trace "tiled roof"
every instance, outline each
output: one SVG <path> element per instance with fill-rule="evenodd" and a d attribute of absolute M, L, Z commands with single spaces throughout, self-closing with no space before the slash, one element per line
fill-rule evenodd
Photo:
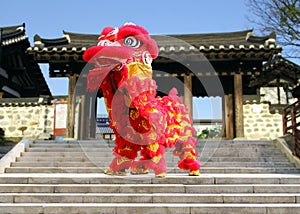
<path fill-rule="evenodd" d="M 4 98 L 0 99 L 0 106 L 32 106 L 43 105 L 47 105 L 51 104 L 51 97 L 49 96 L 45 96 L 43 97 L 22 98 Z"/>
<path fill-rule="evenodd" d="M 300 76 L 300 66 L 286 59 L 279 55 L 278 55 L 263 65 L 262 70 L 261 76 L 257 79 L 253 79 L 250 83 L 250 86 L 254 87 L 253 86 L 257 87 L 263 86 L 274 80 L 278 78 L 282 79 L 288 82 L 292 85 L 296 85 Z"/>
<path fill-rule="evenodd" d="M 1 39 L 2 45 L 3 46 L 5 46 L 20 42 L 21 41 L 28 39 L 28 37 L 25 33 L 25 24 L 20 25 L 7 27 L 0 27 L 2 40 Z"/>
<path fill-rule="evenodd" d="M 290 70 L 299 75 L 300 75 L 300 66 L 291 61 L 287 60 L 287 59 L 282 57 L 279 55 L 272 60 L 264 64 L 262 70 L 265 72 L 269 72 L 275 70 L 273 69 L 281 68 L 285 68 L 285 70 Z"/>
<path fill-rule="evenodd" d="M 263 51 L 267 52 L 275 50 L 277 53 L 281 52 L 281 46 L 276 44 L 276 37 L 274 33 L 267 36 L 259 37 L 261 36 L 254 36 L 252 30 L 246 30 L 244 31 L 221 33 L 198 34 L 162 35 L 152 35 L 152 37 L 158 44 L 160 55 L 166 55 L 174 53 L 178 54 L 182 53 L 183 54 L 200 52 L 205 53 L 215 53 L 221 55 L 221 52 L 247 52 L 252 51 L 256 52 Z M 28 49 L 29 53 L 50 54 L 71 54 L 76 53 L 80 55 L 89 47 L 96 45 L 98 36 L 94 34 L 84 34 L 65 32 L 64 30 L 64 36 L 56 39 L 44 39 L 37 35 L 35 37 L 35 46 Z"/>

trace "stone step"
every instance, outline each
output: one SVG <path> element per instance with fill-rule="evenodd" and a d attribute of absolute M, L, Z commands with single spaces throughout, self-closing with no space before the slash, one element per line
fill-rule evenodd
<path fill-rule="evenodd" d="M 143 175 L 132 175 L 128 174 L 127 176 L 111 176 L 100 173 L 80 174 L 75 173 L 65 174 L 47 174 L 39 173 L 31 174 L 23 173 L 19 174 L 17 173 L 11 174 L 5 173 L 0 175 L 0 184 L 183 184 L 195 185 L 210 184 L 250 184 L 300 184 L 300 174 L 229 174 L 202 174 L 199 176 L 189 176 L 186 174 L 174 174 L 170 173 L 164 178 L 156 178 L 153 173 Z"/>
<path fill-rule="evenodd" d="M 80 162 L 72 161 L 51 161 L 47 160 L 41 161 L 27 161 L 15 162 L 11 163 L 11 167 L 87 167 L 103 165 L 103 166 L 108 165 L 109 165 L 112 159 L 113 158 L 109 158 L 100 160 L 96 161 L 94 160 L 86 161 L 78 161 Z M 293 167 L 294 165 L 288 162 L 206 162 L 201 164 L 203 165 L 201 166 L 210 167 Z M 169 164 L 177 164 L 177 161 L 170 161 L 166 163 Z"/>
<path fill-rule="evenodd" d="M 29 148 L 34 149 L 40 149 L 45 148 L 49 149 L 52 148 L 69 149 L 74 148 L 72 149 L 79 148 L 86 148 L 84 149 L 93 148 L 104 148 L 111 149 L 114 147 L 109 146 L 106 144 L 62 144 L 56 143 L 54 144 L 30 144 Z"/>
<path fill-rule="evenodd" d="M 11 163 L 11 167 L 92 167 L 101 165 L 105 166 L 105 164 L 109 164 L 111 162 L 107 161 L 105 163 L 103 162 L 15 162 Z"/>
<path fill-rule="evenodd" d="M 178 158 L 172 155 L 172 149 L 167 149 L 166 155 L 168 168 L 168 175 L 164 178 L 156 178 L 152 171 L 146 175 L 130 175 L 129 170 L 126 176 L 111 176 L 103 174 L 103 170 L 108 167 L 112 158 L 113 143 L 84 141 L 79 143 L 75 141 L 65 141 L 59 142 L 39 141 L 34 143 L 12 163 L 10 168 L 6 168 L 6 173 L 0 175 L 0 212 L 11 213 L 164 213 L 287 213 L 298 213 L 300 206 L 300 170 L 289 163 L 287 157 L 281 154 L 271 141 L 262 142 L 256 141 L 200 141 L 198 145 L 199 155 L 202 165 L 200 176 L 194 177 L 176 167 Z"/>
<path fill-rule="evenodd" d="M 283 154 L 279 151 L 274 149 L 262 150 L 256 148 L 254 149 L 242 149 L 244 150 L 237 149 L 221 148 L 223 149 L 209 150 L 203 150 L 198 152 L 201 154 L 212 154 L 216 156 L 218 155 L 227 156 L 238 156 L 236 157 L 243 156 L 255 156 L 259 155 L 266 156 L 282 155 Z M 112 152 L 112 148 L 100 148 L 94 147 L 96 148 L 90 147 L 82 147 L 80 148 L 28 148 L 24 151 L 31 153 L 38 152 L 97 152 L 101 154 L 104 153 L 110 153 Z M 173 152 L 172 148 L 167 150 L 168 154 Z"/>
<path fill-rule="evenodd" d="M 279 203 L 289 203 L 291 204 L 300 203 L 300 194 L 292 193 L 288 194 L 284 193 L 270 194 L 261 193 L 257 194 L 253 193 L 253 194 L 199 194 L 195 193 L 191 194 L 185 193 L 151 193 L 153 194 L 145 193 L 58 193 L 2 193 L 0 196 L 0 201 L 3 203 L 153 203 L 157 204 L 162 203 L 195 203 L 193 204 L 202 203 L 212 203 L 216 204 L 219 203 L 254 203 L 258 204 Z"/>
<path fill-rule="evenodd" d="M 200 155 L 198 158 L 201 160 L 204 160 L 208 162 L 283 162 L 287 161 L 287 158 L 285 156 L 279 157 L 275 156 L 275 157 L 270 156 L 260 157 L 221 157 L 204 157 Z"/>
<path fill-rule="evenodd" d="M 94 148 L 90 147 L 92 148 L 28 148 L 24 151 L 30 153 L 48 152 L 64 153 L 71 152 L 96 152 L 101 154 L 106 153 L 112 153 L 112 149 L 110 148 Z"/>
<path fill-rule="evenodd" d="M 95 148 L 99 150 L 102 149 L 111 150 L 115 147 L 110 147 L 102 145 L 82 145 L 84 146 L 78 145 L 65 145 L 55 144 L 57 145 L 45 146 L 34 146 L 30 145 L 28 148 L 29 152 L 30 150 L 34 151 L 34 150 L 38 151 L 42 149 L 59 149 L 63 150 L 72 149 L 90 149 Z M 253 147 L 241 147 L 233 146 L 231 147 L 210 147 L 196 148 L 200 151 L 211 151 L 215 150 L 220 151 L 220 152 L 229 150 L 230 151 L 277 151 L 279 150 L 275 147 L 269 146 L 268 148 L 267 146 L 263 147 L 251 146 Z M 165 149 L 173 150 L 173 148 L 167 148 Z"/>
<path fill-rule="evenodd" d="M 273 142 L 269 140 L 223 140 L 215 139 L 217 140 L 211 139 L 207 139 L 203 140 L 198 140 L 198 143 L 201 144 L 216 144 L 229 145 L 233 144 L 236 145 L 240 145 L 255 144 L 260 145 L 273 144 Z M 95 140 L 64 140 L 60 141 L 52 140 L 35 140 L 34 143 L 37 144 L 49 144 L 56 143 L 75 144 L 95 144 L 99 143 L 112 144 L 115 142 L 111 140 L 110 141 L 99 139 Z"/>
<path fill-rule="evenodd" d="M 202 143 L 198 141 L 197 147 L 206 149 L 221 148 L 237 148 L 241 149 L 252 148 L 258 148 L 262 149 L 271 148 L 276 148 L 276 145 L 274 143 L 260 144 L 253 143 L 247 144 L 238 144 L 232 143 L 228 144 L 220 142 L 221 143 L 214 143 L 212 144 L 208 142 L 204 143 Z"/>
<path fill-rule="evenodd" d="M 231 164 L 238 165 L 240 164 L 245 165 L 279 165 L 290 164 L 288 163 L 286 158 L 268 158 L 270 157 L 262 158 L 224 158 L 208 158 L 198 157 L 202 162 L 202 164 L 219 165 L 219 164 L 227 166 Z M 85 157 L 67 157 L 45 156 L 47 157 L 41 156 L 43 157 L 37 156 L 24 156 L 16 158 L 16 162 L 52 162 L 109 162 L 113 159 L 113 155 L 111 154 L 104 157 L 100 156 L 91 156 L 87 154 Z M 177 162 L 178 158 L 178 157 L 171 155 L 166 155 L 167 161 L 173 161 Z M 220 160 L 222 159 L 225 161 L 217 161 Z"/>
<path fill-rule="evenodd" d="M 87 155 L 80 155 L 80 157 L 77 156 L 73 157 L 48 156 L 34 156 L 22 155 L 21 157 L 17 157 L 15 161 L 22 162 L 76 162 L 92 162 L 90 161 L 97 162 L 102 162 L 107 160 L 111 160 L 113 159 L 113 155 L 112 154 L 108 154 L 104 157 L 99 155 L 93 156 L 89 154 L 85 154 Z M 202 160 L 206 160 L 203 163 L 228 163 L 258 163 L 256 164 L 265 163 L 285 163 L 288 159 L 283 157 L 277 158 L 279 157 L 271 157 L 253 158 L 227 157 L 216 157 L 204 158 L 200 156 L 199 159 Z M 166 155 L 169 161 L 171 159 L 178 160 L 178 157 L 171 155 Z"/>
<path fill-rule="evenodd" d="M 83 144 L 87 145 L 94 144 L 100 144 L 107 145 L 115 143 L 111 141 L 102 140 L 98 139 L 100 140 L 65 140 L 61 141 L 49 140 L 36 140 L 31 144 L 38 145 L 44 145 L 63 144 L 74 145 Z"/>
<path fill-rule="evenodd" d="M 98 152 L 91 152 L 87 153 L 83 152 L 21 152 L 21 156 L 24 157 L 29 156 L 34 157 L 47 157 L 45 156 L 54 157 L 85 157 L 90 156 L 97 157 L 101 156 L 102 157 L 108 156 L 112 156 L 112 153 L 104 152 L 102 154 Z"/>
<path fill-rule="evenodd" d="M 109 168 L 109 164 L 105 165 L 101 164 L 101 165 L 93 167 L 55 167 L 14 167 L 6 168 L 5 172 L 8 173 L 102 173 L 104 169 Z M 290 173 L 299 173 L 300 170 L 293 167 L 202 167 L 200 170 L 201 173 Z M 173 165 L 168 164 L 167 173 L 181 173 L 184 171 L 180 169 L 174 164 Z"/>
<path fill-rule="evenodd" d="M 16 162 L 89 162 L 93 161 L 98 162 L 102 162 L 108 159 L 109 157 L 71 157 L 48 157 L 26 156 L 16 157 Z M 113 158 L 114 157 L 109 158 L 112 160 Z M 110 156 L 112 156 L 111 154 Z"/>
<path fill-rule="evenodd" d="M 100 151 L 98 152 L 92 151 L 88 152 L 80 151 L 76 152 L 70 151 L 59 152 L 59 151 L 54 152 L 52 151 L 43 151 L 45 152 L 39 151 L 41 152 L 23 152 L 22 151 L 21 156 L 39 156 L 43 157 L 47 156 L 56 157 L 83 157 L 88 155 L 89 156 L 101 157 L 108 156 L 112 156 L 112 152 L 108 151 L 104 152 Z M 275 154 L 250 153 L 237 153 L 234 155 L 228 155 L 220 153 L 218 156 L 216 153 L 205 154 L 199 153 L 199 156 L 206 157 L 212 157 L 210 156 L 219 157 L 233 157 L 240 158 L 238 157 L 245 158 L 243 157 L 250 158 L 261 158 L 259 157 L 268 158 L 277 157 L 286 158 L 283 154 L 279 153 L 274 155 Z M 165 154 L 168 155 L 173 156 L 171 152 L 169 151 Z"/>
<path fill-rule="evenodd" d="M 199 140 L 197 144 L 197 146 L 210 148 L 210 147 L 214 148 L 218 147 L 223 148 L 228 148 L 232 147 L 237 148 L 246 148 L 250 147 L 255 148 L 253 147 L 260 148 L 271 147 L 275 147 L 275 145 L 272 141 L 264 142 L 266 143 L 258 142 L 232 142 L 217 141 L 219 142 L 203 141 Z M 93 146 L 114 147 L 116 143 L 112 142 L 107 143 L 106 141 L 80 141 L 68 142 L 62 141 L 56 142 L 50 141 L 38 142 L 34 142 L 29 145 L 32 147 L 52 147 L 56 146 L 60 147 L 69 147 L 88 146 L 86 147 Z"/>
<path fill-rule="evenodd" d="M 200 140 L 199 139 L 198 144 L 207 144 L 214 145 L 212 144 L 225 145 L 274 145 L 274 143 L 272 141 L 268 140 L 235 140 L 213 140 L 207 139 L 209 140 Z"/>
<path fill-rule="evenodd" d="M 281 157 L 285 158 L 285 156 L 281 153 L 277 151 L 278 152 L 268 152 L 270 151 L 262 152 L 233 152 L 229 151 L 225 152 L 221 152 L 215 151 L 217 152 L 206 153 L 208 152 L 199 152 L 199 156 L 206 157 L 211 157 L 209 156 L 218 157 Z"/>
<path fill-rule="evenodd" d="M 212 146 L 210 145 L 217 146 L 223 146 L 227 147 L 232 146 L 239 146 L 243 147 L 252 146 L 258 147 L 256 146 L 270 146 L 275 145 L 273 141 L 239 141 L 221 140 L 217 141 L 207 140 L 198 140 L 197 146 Z M 56 141 L 50 140 L 42 141 L 36 140 L 31 144 L 34 145 L 58 145 L 56 144 L 65 145 L 105 145 L 112 146 L 116 145 L 114 141 L 98 140 L 92 140 L 64 141 Z"/>
<path fill-rule="evenodd" d="M 291 163 L 286 161 L 287 162 L 208 162 L 210 161 L 202 163 L 202 166 L 209 167 L 246 167 L 274 167 L 278 166 L 285 167 L 293 167 L 295 166 Z"/>
<path fill-rule="evenodd" d="M 300 206 L 300 204 L 286 204 L 282 203 L 276 204 L 206 204 L 181 204 L 171 203 L 167 204 L 163 203 L 159 204 L 153 203 L 136 204 L 120 203 L 78 203 L 74 204 L 68 203 L 22 203 L 18 204 L 14 203 L 0 203 L 1 210 L 5 210 L 6 213 L 42 213 L 47 214 L 51 213 L 55 214 L 62 213 L 60 214 L 71 213 L 80 213 L 84 214 L 91 213 L 151 213 L 149 214 L 158 213 L 189 214 L 191 213 L 195 214 L 202 213 L 227 213 L 238 214 L 242 213 L 257 214 L 257 213 L 264 214 L 275 213 L 273 214 L 282 213 L 298 213 Z"/>
<path fill-rule="evenodd" d="M 253 184 L 245 185 L 241 184 L 233 185 L 228 184 L 224 185 L 213 184 L 209 185 L 195 185 L 173 184 L 102 184 L 34 184 L 0 184 L 0 193 L 190 193 L 207 194 L 244 193 L 295 193 L 300 194 L 300 184 Z"/>

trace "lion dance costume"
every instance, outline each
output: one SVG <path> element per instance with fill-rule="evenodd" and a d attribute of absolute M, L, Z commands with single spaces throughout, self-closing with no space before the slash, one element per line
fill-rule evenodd
<path fill-rule="evenodd" d="M 128 22 L 119 28 L 108 27 L 104 28 L 98 40 L 98 45 L 90 48 L 86 50 L 83 57 L 85 61 L 93 63 L 96 67 L 89 71 L 87 79 L 87 91 L 98 91 L 100 87 L 103 94 L 108 114 L 111 120 L 110 125 L 116 135 L 114 153 L 114 158 L 110 165 L 109 169 L 104 171 L 104 173 L 114 175 L 126 175 L 126 169 L 130 169 L 132 174 L 147 174 L 149 169 L 153 170 L 157 177 L 164 177 L 166 173 L 165 148 L 175 147 L 173 154 L 179 157 L 178 167 L 184 170 L 189 170 L 189 175 L 199 175 L 200 162 L 197 159 L 197 153 L 196 149 L 197 140 L 193 137 L 195 131 L 191 124 L 192 120 L 188 113 L 188 109 L 177 95 L 177 91 L 174 87 L 167 96 L 162 97 L 156 96 L 156 83 L 152 78 L 152 70 L 151 63 L 158 55 L 158 49 L 155 41 L 151 39 L 148 32 L 143 28 Z M 140 152 L 141 159 L 136 160 Z"/>

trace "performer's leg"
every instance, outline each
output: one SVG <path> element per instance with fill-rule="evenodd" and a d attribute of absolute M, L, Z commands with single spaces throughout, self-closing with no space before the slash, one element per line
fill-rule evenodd
<path fill-rule="evenodd" d="M 193 176 L 197 176 L 200 174 L 199 170 L 200 166 L 200 162 L 197 160 L 197 156 L 198 154 L 195 148 L 196 146 L 197 141 L 196 139 L 192 137 L 187 137 L 189 138 L 185 141 L 178 140 L 175 145 L 175 149 L 173 153 L 174 155 L 179 156 L 180 160 L 178 162 L 178 167 L 184 170 L 190 170 L 189 175 Z"/>
<path fill-rule="evenodd" d="M 134 162 L 131 169 L 134 175 L 135 174 L 142 174 L 146 172 L 150 169 L 154 171 L 155 175 L 158 177 L 164 177 L 166 173 L 166 163 L 164 155 L 165 153 L 165 148 L 157 142 L 146 145 L 142 147 L 141 154 L 142 158 L 139 160 Z"/>
<path fill-rule="evenodd" d="M 122 175 L 126 175 L 126 169 L 129 169 L 133 161 L 137 156 L 138 151 L 140 150 L 140 146 L 129 142 L 125 140 L 118 135 L 117 136 L 116 141 L 116 145 L 113 151 L 115 157 L 112 161 L 110 165 L 110 169 L 104 171 L 105 174 Z"/>

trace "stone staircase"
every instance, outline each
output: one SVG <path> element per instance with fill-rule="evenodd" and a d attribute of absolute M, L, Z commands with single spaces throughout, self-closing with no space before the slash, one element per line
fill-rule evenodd
<path fill-rule="evenodd" d="M 171 150 L 167 150 L 168 173 L 166 178 L 157 178 L 151 173 L 147 175 L 129 175 L 122 177 L 103 175 L 103 170 L 107 168 L 112 158 L 113 143 L 94 141 L 36 141 L 29 144 L 21 154 L 5 169 L 5 173 L 0 174 L 0 213 L 297 213 L 300 209 L 300 171 L 275 145 L 272 141 L 199 141 L 199 148 L 200 152 L 199 157 L 202 163 L 201 175 L 197 177 L 191 177 L 176 167 L 178 158 L 171 155 Z"/>

